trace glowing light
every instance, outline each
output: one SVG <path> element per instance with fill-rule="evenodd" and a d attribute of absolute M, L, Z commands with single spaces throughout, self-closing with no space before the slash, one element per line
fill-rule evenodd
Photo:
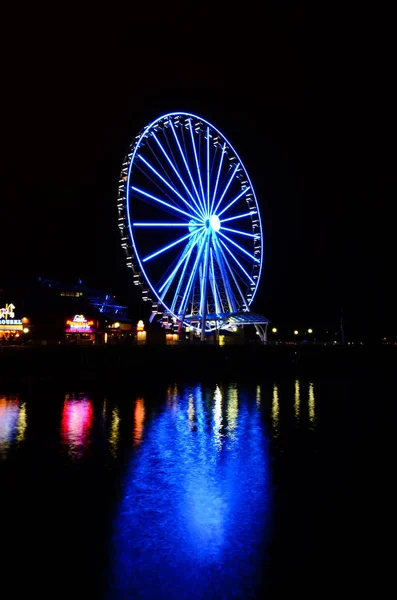
<path fill-rule="evenodd" d="M 74 398 L 66 395 L 62 413 L 61 430 L 61 437 L 62 441 L 68 448 L 68 452 L 71 458 L 80 459 L 87 448 L 90 441 L 90 436 L 93 418 L 93 413 L 92 402 L 87 398 Z"/>
<path fill-rule="evenodd" d="M 137 324 L 137 330 L 138 332 L 143 331 L 144 331 L 144 324 L 143 320 L 139 320 Z"/>
<path fill-rule="evenodd" d="M 172 243 L 164 247 L 152 254 L 146 257 L 142 260 L 142 262 L 146 262 L 151 259 L 179 244 L 186 240 L 196 233 L 195 231 L 191 232 L 184 236 L 178 239 Z"/>
<path fill-rule="evenodd" d="M 217 215 L 212 215 L 210 218 L 209 223 L 212 229 L 216 232 L 218 232 L 221 226 L 219 218 Z"/>
<path fill-rule="evenodd" d="M 310 327 L 308 330 L 309 335 L 310 334 L 314 333 L 313 332 L 313 331 Z"/>
<path fill-rule="evenodd" d="M 240 235 L 253 238 L 259 239 L 259 234 L 255 234 L 244 232 L 242 231 L 229 228 L 223 226 L 223 229 L 226 231 Z"/>
<path fill-rule="evenodd" d="M 0 319 L 5 319 L 6 316 L 12 319 L 13 319 L 15 315 L 14 311 L 15 307 L 12 303 L 10 305 L 6 304 L 5 308 L 1 308 L 0 311 Z"/>
<path fill-rule="evenodd" d="M 224 219 L 221 219 L 221 223 L 234 220 L 240 219 L 248 216 L 252 216 L 253 214 L 257 214 L 255 210 L 248 212 Z"/>
<path fill-rule="evenodd" d="M 160 294 L 169 282 L 170 283 L 179 269 L 183 262 L 186 261 L 185 268 L 184 266 L 183 274 L 185 273 L 186 267 L 188 263 L 188 260 L 194 247 L 198 242 L 202 236 L 203 236 L 205 231 L 203 229 L 188 251 L 184 254 L 173 271 L 159 289 Z"/>
<path fill-rule="evenodd" d="M 238 244 L 232 240 L 227 236 L 220 231 L 217 233 L 226 239 L 226 240 L 238 249 L 249 257 L 249 258 L 255 262 L 260 263 L 260 260 L 248 252 Z"/>
<path fill-rule="evenodd" d="M 110 431 L 109 442 L 110 448 L 113 455 L 115 458 L 117 455 L 117 448 L 119 437 L 119 428 L 120 420 L 118 410 L 115 406 L 112 412 L 112 418 Z"/>
<path fill-rule="evenodd" d="M 278 388 L 276 384 L 275 383 L 273 387 L 272 408 L 272 419 L 273 427 L 275 431 L 275 436 L 276 438 L 278 434 L 279 416 L 279 403 Z"/>
<path fill-rule="evenodd" d="M 73 320 L 67 320 L 66 323 L 67 327 L 66 332 L 71 333 L 83 332 L 82 333 L 92 332 L 94 324 L 93 320 L 88 321 L 84 315 L 75 315 Z"/>
<path fill-rule="evenodd" d="M 194 154 L 197 169 L 200 186 L 201 191 L 202 193 L 203 209 L 205 209 L 205 199 L 201 175 L 197 154 L 192 125 L 191 119 L 189 122 L 189 126 Z"/>
<path fill-rule="evenodd" d="M 210 212 L 212 212 L 215 200 L 220 175 L 224 156 L 225 152 L 226 143 L 224 143 L 221 153 L 221 158 L 219 164 L 217 176 L 211 206 Z"/>
<path fill-rule="evenodd" d="M 227 412 L 227 428 L 228 436 L 231 440 L 235 439 L 234 429 L 235 430 L 237 426 L 238 412 L 238 390 L 236 385 L 230 385 L 228 389 L 228 393 Z"/>
<path fill-rule="evenodd" d="M 19 319 L 15 319 L 15 307 L 12 303 L 10 304 L 6 304 L 5 308 L 0 308 L 0 330 L 7 331 L 11 331 L 22 330 L 22 321 Z"/>
<path fill-rule="evenodd" d="M 25 327 L 24 329 L 23 327 L 23 333 L 25 333 L 25 334 L 29 333 L 30 329 L 29 331 L 29 328 Z"/>
<path fill-rule="evenodd" d="M 299 331 L 298 330 L 294 330 L 294 335 L 298 335 L 299 333 Z"/>
<path fill-rule="evenodd" d="M 248 187 L 244 189 L 220 212 L 219 215 L 221 215 L 225 212 L 236 202 L 251 189 L 249 185 Z"/>
<path fill-rule="evenodd" d="M 208 211 L 207 202 L 209 206 L 212 197 L 212 206 L 223 202 L 236 174 L 239 169 L 247 181 L 247 187 L 240 193 L 244 196 L 248 189 L 251 189 L 252 198 L 257 208 L 257 204 L 254 191 L 251 185 L 248 174 L 245 171 L 237 154 L 234 149 L 218 130 L 211 124 L 201 118 L 189 113 L 170 113 L 155 120 L 144 129 L 137 140 L 131 155 L 129 155 L 129 164 L 127 180 L 125 185 L 127 216 L 131 241 L 137 264 L 151 291 L 156 298 L 163 304 L 164 308 L 169 310 L 172 315 L 174 310 L 170 309 L 172 298 L 175 300 L 175 293 L 168 302 L 165 297 L 169 292 L 169 288 L 178 271 L 174 269 L 176 262 L 171 268 L 175 270 L 173 275 L 164 286 L 163 290 L 159 292 L 151 281 L 151 277 L 146 274 L 143 261 L 140 257 L 133 234 L 133 226 L 130 220 L 131 216 L 130 211 L 130 195 L 135 192 L 163 205 L 164 207 L 176 211 L 189 217 L 189 221 L 192 219 L 192 215 L 185 212 L 170 203 L 160 197 L 153 196 L 149 193 L 132 185 L 132 169 L 137 161 L 143 165 L 142 160 L 138 157 L 145 154 L 141 150 L 143 146 L 142 142 L 152 136 L 161 152 L 157 152 L 157 155 L 161 154 L 161 158 L 165 157 L 168 172 L 172 177 L 174 181 L 173 173 L 177 174 L 178 180 L 182 183 L 187 195 L 192 199 L 192 195 L 183 180 L 185 179 L 191 189 L 195 192 L 200 206 L 199 209 L 201 215 L 205 212 L 209 219 L 212 213 L 217 211 Z M 258 288 L 257 283 L 260 277 L 262 268 L 262 254 L 258 246 L 255 251 L 253 259 L 246 250 L 237 244 L 236 248 L 258 264 L 259 268 L 255 273 L 255 279 L 254 286 L 251 290 L 250 296 L 247 300 L 248 306 L 252 302 L 256 294 Z M 191 183 L 192 187 L 190 186 L 184 174 L 179 170 L 178 165 L 175 161 L 167 136 L 169 132 L 171 138 L 174 137 Z M 230 156 L 235 157 L 236 161 L 235 166 L 230 169 L 230 173 L 231 177 L 227 176 L 228 181 L 226 186 L 222 185 L 223 191 L 219 186 L 221 179 L 225 171 L 223 168 L 224 155 L 228 156 L 230 150 Z M 222 138 L 222 146 L 217 146 L 221 152 L 219 154 L 219 159 L 215 162 L 212 155 L 211 138 L 215 132 Z M 195 163 L 197 169 L 196 182 L 198 177 L 200 185 L 196 186 L 194 180 L 190 171 L 188 162 L 192 158 Z M 183 133 L 187 129 L 191 142 L 188 159 L 186 147 L 182 151 L 182 143 L 189 141 Z M 211 181 L 212 177 L 211 168 L 211 157 L 213 164 L 213 171 L 217 170 L 215 186 L 211 191 Z M 160 141 L 158 131 L 162 131 L 168 144 L 170 151 L 170 155 L 165 149 L 167 146 Z M 200 122 L 205 124 L 205 129 L 201 128 L 198 136 L 194 129 L 196 120 L 200 120 Z M 183 266 L 187 269 L 190 265 L 185 254 L 182 258 L 182 262 L 179 266 L 180 270 Z M 254 210 L 252 214 L 258 214 L 257 223 L 258 230 L 261 231 L 261 225 L 260 221 L 259 210 Z M 203 186 L 204 182 L 205 172 L 207 176 L 207 197 L 205 198 Z M 184 279 L 177 303 L 184 292 L 186 282 Z M 203 147 L 203 143 L 205 139 L 207 143 L 207 154 L 204 158 Z M 177 123 L 175 119 L 178 116 L 186 119 Z M 190 286 L 188 302 L 190 301 L 193 287 Z M 176 125 L 180 125 L 179 130 L 180 130 L 178 135 Z M 203 256 L 201 256 L 201 262 L 198 267 L 202 266 Z M 172 183 L 171 179 L 164 174 L 170 183 Z M 197 249 L 199 251 L 201 244 L 201 239 Z M 257 238 L 261 239 L 261 233 L 259 233 Z M 229 241 L 229 245 L 233 245 L 233 241 Z M 172 174 L 167 165 L 171 166 Z M 191 211 L 192 205 L 186 210 Z M 230 279 L 229 272 L 226 279 Z M 196 216 L 193 219 L 200 221 Z M 201 149 L 199 149 L 199 143 L 201 143 Z M 201 187 L 201 193 L 197 192 Z M 197 227 L 201 226 L 202 219 L 200 223 Z M 194 276 L 197 277 L 197 270 Z M 179 318 L 181 313 L 177 313 Z M 194 159 L 192 155 L 194 152 Z"/>
<path fill-rule="evenodd" d="M 272 332 L 275 333 L 277 333 L 277 328 L 273 327 L 275 328 L 272 328 Z"/>
<path fill-rule="evenodd" d="M 223 440 L 222 429 L 222 394 L 219 386 L 216 386 L 214 397 L 215 402 L 213 410 L 213 417 L 214 423 L 213 427 L 214 437 L 214 443 L 218 451 L 220 451 L 222 447 Z"/>
<path fill-rule="evenodd" d="M 21 443 L 24 439 L 27 426 L 26 404 L 25 403 L 21 403 L 17 423 L 17 434 L 16 439 L 18 443 Z"/>
<path fill-rule="evenodd" d="M 169 123 L 174 136 L 176 141 L 181 155 L 188 173 L 190 179 L 194 190 L 196 194 L 197 198 L 200 204 L 201 201 L 197 190 L 191 173 L 189 168 L 184 154 L 182 149 L 178 138 L 173 124 L 171 118 L 169 122 Z"/>
<path fill-rule="evenodd" d="M 118 328 L 120 328 L 120 324 L 119 322 L 115 322 L 113 326 L 113 327 L 117 329 Z"/>
<path fill-rule="evenodd" d="M 217 212 L 217 210 L 221 203 L 226 193 L 229 188 L 232 181 L 237 171 L 240 166 L 240 164 L 238 163 L 233 171 L 233 172 L 226 185 L 220 199 L 219 200 L 214 211 L 215 212 Z"/>
<path fill-rule="evenodd" d="M 185 228 L 189 225 L 185 222 L 186 223 L 161 223 L 135 222 L 137 223 L 133 223 L 133 227 L 183 227 Z M 195 222 L 189 224 L 195 225 L 194 223 Z"/>
<path fill-rule="evenodd" d="M 142 155 L 138 155 L 138 159 L 139 157 L 157 176 L 159 178 L 183 201 L 186 206 L 188 206 L 191 211 L 196 213 L 199 216 L 201 216 L 199 212 L 190 204 L 186 200 L 172 185 L 168 183 L 162 175 L 156 171 L 156 170 Z"/>
<path fill-rule="evenodd" d="M 258 408 L 260 407 L 261 403 L 261 387 L 258 385 L 256 389 L 256 404 Z"/>
<path fill-rule="evenodd" d="M 250 276 L 238 260 L 233 254 L 231 251 L 221 239 L 220 241 L 221 243 L 234 260 L 238 265 L 243 272 L 250 281 L 255 285 L 255 283 L 251 276 Z"/>
<path fill-rule="evenodd" d="M 312 382 L 310 382 L 309 385 L 309 397 L 308 401 L 309 419 L 312 425 L 314 425 L 316 417 L 315 416 L 315 403 L 314 390 L 314 386 Z"/>
<path fill-rule="evenodd" d="M 188 188 L 185 183 L 177 169 L 160 142 L 154 132 L 153 131 L 153 136 L 163 153 L 172 168 L 184 187 L 186 191 L 189 195 L 191 199 L 200 212 L 201 213 L 202 212 L 196 201 Z"/>
<path fill-rule="evenodd" d="M 134 413 L 134 429 L 133 433 L 134 445 L 140 445 L 142 437 L 144 428 L 145 410 L 144 402 L 143 398 L 138 398 L 136 401 Z"/>
<path fill-rule="evenodd" d="M 295 416 L 299 421 L 300 411 L 300 386 L 299 381 L 300 380 L 296 379 L 295 384 L 294 407 L 295 412 Z"/>
<path fill-rule="evenodd" d="M 17 442 L 22 441 L 26 427 L 26 409 L 24 404 L 20 405 L 18 398 L 4 397 L 0 397 L 0 459 L 5 458 L 9 446 L 16 433 L 17 435 Z M 21 410 L 23 407 L 23 412 L 21 416 Z"/>
<path fill-rule="evenodd" d="M 131 186 L 131 189 L 142 195 L 147 197 L 159 203 L 168 207 L 169 208 L 186 216 L 190 219 L 194 219 L 198 220 L 198 217 L 194 217 L 194 216 L 179 208 L 146 192 L 140 189 L 133 186 Z"/>

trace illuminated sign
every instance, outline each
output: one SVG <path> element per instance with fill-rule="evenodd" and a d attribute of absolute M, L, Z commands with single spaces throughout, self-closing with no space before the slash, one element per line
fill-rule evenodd
<path fill-rule="evenodd" d="M 15 318 L 15 307 L 12 303 L 10 304 L 6 304 L 5 308 L 0 308 L 0 330 L 5 330 L 9 331 L 18 330 L 22 330 L 22 321 Z"/>
<path fill-rule="evenodd" d="M 66 332 L 73 333 L 89 333 L 93 331 L 94 321 L 90 320 L 89 322 L 83 315 L 75 315 L 73 320 L 67 320 L 66 323 L 67 327 Z"/>
<path fill-rule="evenodd" d="M 139 320 L 137 324 L 137 332 L 140 332 L 144 331 L 144 324 L 142 320 Z"/>

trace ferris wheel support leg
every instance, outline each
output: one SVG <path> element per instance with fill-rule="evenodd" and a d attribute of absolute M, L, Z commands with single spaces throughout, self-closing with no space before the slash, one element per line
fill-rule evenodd
<path fill-rule="evenodd" d="M 201 305 L 202 307 L 202 317 L 201 336 L 201 340 L 204 341 L 205 339 L 206 320 L 207 314 L 207 290 L 209 267 L 209 260 L 210 240 L 209 235 L 206 243 L 205 256 L 205 267 L 203 275 L 204 279 L 202 301 Z"/>
<path fill-rule="evenodd" d="M 265 327 L 265 331 L 260 325 L 255 325 L 255 327 L 257 331 L 261 341 L 263 344 L 267 344 L 267 330 L 268 324 L 266 323 Z"/>

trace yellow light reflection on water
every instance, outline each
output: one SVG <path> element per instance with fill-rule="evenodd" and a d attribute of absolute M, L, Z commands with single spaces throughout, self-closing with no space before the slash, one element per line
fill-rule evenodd
<path fill-rule="evenodd" d="M 229 386 L 228 391 L 227 416 L 227 420 L 228 424 L 227 428 L 230 439 L 234 439 L 234 431 L 237 427 L 238 411 L 238 393 L 237 386 L 234 384 Z"/>
<path fill-rule="evenodd" d="M 276 384 L 273 385 L 272 407 L 272 421 L 275 432 L 276 433 L 278 432 L 279 418 L 279 403 L 278 388 Z"/>
<path fill-rule="evenodd" d="M 178 390 L 177 385 L 172 385 L 174 386 L 169 386 L 167 390 L 167 402 L 166 400 L 167 409 L 171 409 L 175 413 L 177 412 L 178 402 Z"/>
<path fill-rule="evenodd" d="M 312 382 L 310 382 L 309 385 L 309 397 L 308 401 L 309 419 L 312 424 L 314 424 L 316 419 L 315 412 L 315 401 L 314 390 L 314 386 Z"/>
<path fill-rule="evenodd" d="M 216 386 L 214 397 L 215 402 L 213 410 L 213 415 L 214 423 L 213 427 L 214 437 L 214 442 L 219 452 L 222 447 L 222 420 L 223 422 L 222 413 L 222 394 L 219 386 Z"/>
<path fill-rule="evenodd" d="M 22 403 L 20 407 L 17 423 L 17 434 L 16 439 L 18 443 L 21 443 L 24 439 L 27 426 L 26 404 Z"/>
<path fill-rule="evenodd" d="M 119 437 L 119 426 L 120 422 L 119 413 L 117 407 L 114 407 L 112 413 L 112 417 L 110 431 L 109 442 L 112 455 L 115 457 L 117 456 L 117 448 Z"/>
<path fill-rule="evenodd" d="M 258 408 L 260 407 L 261 403 L 261 387 L 258 385 L 256 389 L 256 404 Z"/>
<path fill-rule="evenodd" d="M 295 385 L 294 406 L 295 416 L 298 420 L 299 419 L 300 415 L 300 384 L 298 379 L 296 379 L 295 381 Z"/>

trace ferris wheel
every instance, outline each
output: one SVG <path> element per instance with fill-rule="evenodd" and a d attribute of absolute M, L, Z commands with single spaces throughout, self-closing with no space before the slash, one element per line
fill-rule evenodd
<path fill-rule="evenodd" d="M 268 322 L 254 317 L 249 309 L 257 291 L 262 269 L 263 238 L 259 209 L 253 186 L 244 165 L 233 147 L 217 128 L 204 119 L 189 113 L 176 112 L 163 115 L 147 125 L 134 140 L 123 163 L 119 184 L 118 215 L 123 247 L 127 255 L 127 264 L 133 271 L 134 283 L 142 288 L 143 299 L 152 303 L 152 316 L 161 313 L 176 323 L 190 328 L 204 339 L 205 333 L 222 328 L 227 329 L 237 324 Z"/>

